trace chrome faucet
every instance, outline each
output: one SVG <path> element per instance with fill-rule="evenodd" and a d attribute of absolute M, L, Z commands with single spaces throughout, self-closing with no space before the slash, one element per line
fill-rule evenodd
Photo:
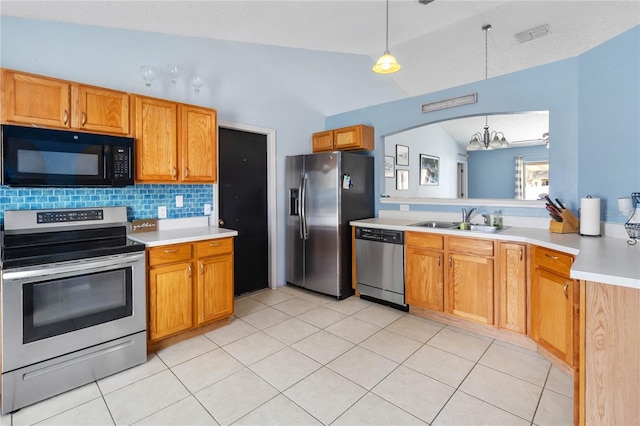
<path fill-rule="evenodd" d="M 482 214 L 484 225 L 488 225 L 487 226 L 491 224 L 490 219 L 490 215 L 485 213 Z"/>
<path fill-rule="evenodd" d="M 475 209 L 475 208 L 470 209 L 467 213 L 467 211 L 466 208 L 462 208 L 462 221 L 464 222 L 468 222 L 471 215 Z"/>

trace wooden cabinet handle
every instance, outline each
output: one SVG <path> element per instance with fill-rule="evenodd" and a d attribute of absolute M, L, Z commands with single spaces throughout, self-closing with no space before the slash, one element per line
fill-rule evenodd
<path fill-rule="evenodd" d="M 200 268 L 200 273 L 203 274 L 204 272 L 204 266 L 203 262 L 199 262 Z"/>
<path fill-rule="evenodd" d="M 438 259 L 438 265 L 440 268 L 441 264 L 441 257 L 439 254 Z"/>
<path fill-rule="evenodd" d="M 524 260 L 523 259 L 523 249 L 524 248 L 520 247 L 520 261 Z"/>
<path fill-rule="evenodd" d="M 452 264 L 452 256 L 450 256 L 449 259 L 449 265 L 451 268 Z"/>
<path fill-rule="evenodd" d="M 68 120 L 68 116 L 69 114 L 67 110 L 65 108 L 63 118 L 63 124 L 67 124 Z"/>
<path fill-rule="evenodd" d="M 188 168 L 185 168 L 185 178 L 188 178 L 190 173 Z"/>
<path fill-rule="evenodd" d="M 554 256 L 547 254 L 545 254 L 545 256 L 553 260 L 558 260 L 558 256 Z"/>
<path fill-rule="evenodd" d="M 565 283 L 565 284 L 563 288 L 563 292 L 566 299 L 568 299 L 569 298 L 567 293 L 568 285 L 569 287 L 569 282 Z"/>
<path fill-rule="evenodd" d="M 176 167 L 173 167 L 172 170 L 172 178 L 174 178 L 174 180 L 177 176 L 177 171 Z"/>
<path fill-rule="evenodd" d="M 188 265 L 188 277 L 191 278 L 192 276 L 192 269 L 191 265 Z"/>
<path fill-rule="evenodd" d="M 209 246 L 212 247 L 216 247 L 220 245 L 220 243 L 210 243 Z"/>
<path fill-rule="evenodd" d="M 174 253 L 178 251 L 178 249 L 166 249 L 165 248 L 164 253 Z"/>
<path fill-rule="evenodd" d="M 87 117 L 85 112 L 82 112 L 82 117 L 81 124 L 83 127 L 86 123 L 86 119 Z"/>

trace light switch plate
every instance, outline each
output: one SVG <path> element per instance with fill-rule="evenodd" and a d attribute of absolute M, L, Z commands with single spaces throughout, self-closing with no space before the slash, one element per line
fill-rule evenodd
<path fill-rule="evenodd" d="M 210 215 L 211 213 L 211 204 L 207 203 L 205 203 L 204 206 L 204 214 L 206 215 Z"/>
<path fill-rule="evenodd" d="M 183 196 L 179 195 L 177 195 L 175 199 L 176 205 L 177 208 L 183 207 Z"/>
<path fill-rule="evenodd" d="M 163 219 L 167 217 L 167 210 L 166 206 L 159 206 L 158 209 L 158 217 L 159 219 Z"/>

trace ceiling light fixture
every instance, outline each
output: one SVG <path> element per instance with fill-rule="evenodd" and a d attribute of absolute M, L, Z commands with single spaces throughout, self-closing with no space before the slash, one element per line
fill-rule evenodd
<path fill-rule="evenodd" d="M 376 63 L 371 69 L 376 73 L 383 74 L 387 74 L 396 72 L 401 69 L 401 65 L 397 61 L 394 56 L 390 54 L 388 46 L 389 20 L 389 0 L 386 0 L 386 48 L 384 54 L 380 57 Z"/>
<path fill-rule="evenodd" d="M 477 132 L 472 136 L 469 144 L 467 150 L 473 150 L 494 148 L 504 148 L 510 146 L 502 132 L 494 131 L 489 132 L 488 116 L 485 116 L 485 124 L 483 132 Z M 489 24 L 482 26 L 482 30 L 485 31 L 485 82 L 488 78 L 488 33 L 493 27 Z"/>

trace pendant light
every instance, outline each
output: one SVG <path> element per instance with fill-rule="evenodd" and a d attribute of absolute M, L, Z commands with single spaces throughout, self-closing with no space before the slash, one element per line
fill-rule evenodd
<path fill-rule="evenodd" d="M 489 131 L 488 116 L 485 116 L 485 124 L 483 132 L 477 132 L 472 136 L 469 144 L 467 150 L 487 149 L 491 148 L 495 149 L 508 147 L 509 145 L 503 133 L 496 131 Z M 488 78 L 488 33 L 493 27 L 489 24 L 482 26 L 482 30 L 485 31 L 485 82 Z"/>
<path fill-rule="evenodd" d="M 371 69 L 376 73 L 383 74 L 387 74 L 396 72 L 401 69 L 401 65 L 397 61 L 394 56 L 391 55 L 388 48 L 389 17 L 389 0 L 386 0 L 386 48 L 384 54 L 380 57 L 376 63 Z"/>

